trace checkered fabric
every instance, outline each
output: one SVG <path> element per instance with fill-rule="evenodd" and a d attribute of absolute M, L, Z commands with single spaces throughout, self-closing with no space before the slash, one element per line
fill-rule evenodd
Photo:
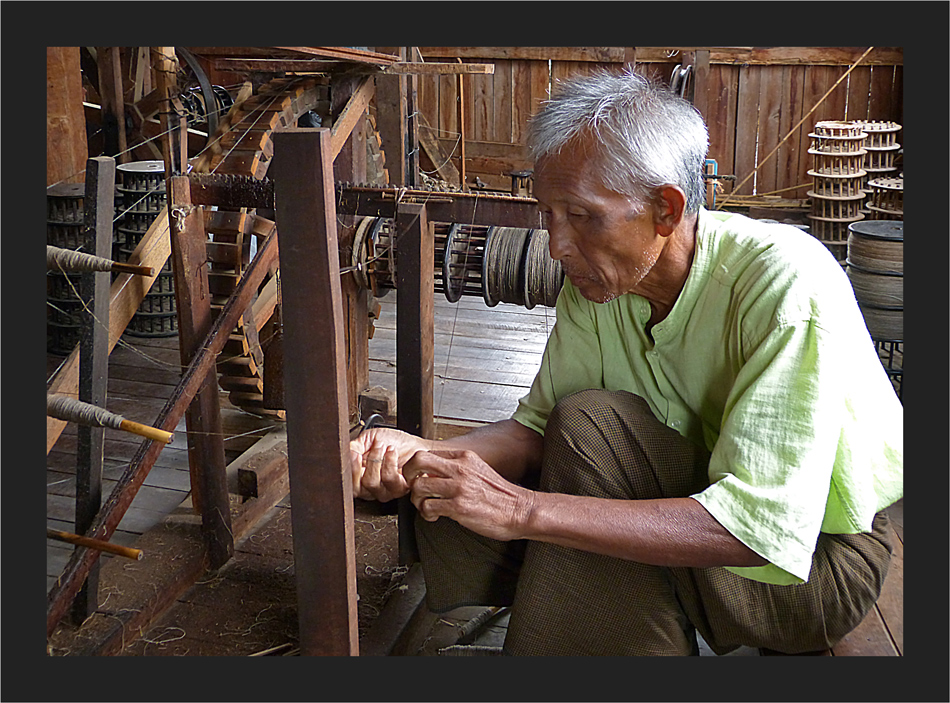
<path fill-rule="evenodd" d="M 696 654 L 695 629 L 718 655 L 744 645 L 794 653 L 827 649 L 858 625 L 878 598 L 891 554 L 886 517 L 881 513 L 869 534 L 819 536 L 809 580 L 802 585 L 778 586 L 750 580 L 719 568 L 672 568 L 658 567 L 538 542 L 499 542 L 476 535 L 445 517 L 433 523 L 417 520 L 416 527 L 429 607 L 436 612 L 473 604 L 512 605 L 505 650 L 510 655 L 683 655 Z M 655 419 L 644 400 L 628 392 L 582 391 L 561 401 L 551 414 L 545 436 L 540 490 L 617 499 L 647 499 L 690 496 L 706 487 L 709 454 Z"/>

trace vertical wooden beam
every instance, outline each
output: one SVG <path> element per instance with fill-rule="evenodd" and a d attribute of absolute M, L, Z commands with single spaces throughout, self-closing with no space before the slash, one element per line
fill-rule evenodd
<path fill-rule="evenodd" d="M 202 526 L 212 568 L 219 568 L 232 556 L 234 547 L 232 534 L 219 396 L 216 373 L 212 369 L 205 377 L 185 415 L 193 507 L 202 517 Z M 183 367 L 188 367 L 200 350 L 200 346 L 213 326 L 208 277 L 206 239 L 202 210 L 192 205 L 188 176 L 176 176 L 169 179 L 169 202 L 171 251 L 179 335 L 180 356 Z"/>
<path fill-rule="evenodd" d="M 466 140 L 465 129 L 465 113 L 464 90 L 464 75 L 460 73 L 457 77 L 457 121 L 459 133 L 459 183 L 462 191 L 467 191 L 468 189 L 466 178 L 465 151 L 465 144 Z"/>
<path fill-rule="evenodd" d="M 434 257 L 434 239 L 429 229 L 425 208 L 423 204 L 403 204 L 398 207 L 396 219 L 397 329 L 397 392 L 398 424 L 401 429 L 416 435 L 429 438 L 434 437 L 433 410 L 434 332 L 433 320 L 434 300 L 434 272 L 431 262 Z"/>
<path fill-rule="evenodd" d="M 83 106 L 83 94 L 80 47 L 47 47 L 47 110 L 46 114 L 47 134 L 47 185 L 63 182 L 82 182 L 82 172 L 89 154 L 87 143 L 85 118 Z"/>
<path fill-rule="evenodd" d="M 407 118 L 408 114 L 407 103 L 407 75 L 377 75 L 375 79 L 376 83 L 376 123 L 386 156 L 390 182 L 395 185 L 408 185 L 407 133 L 408 129 Z M 406 60 L 405 47 L 376 47 L 376 51 L 400 56 L 401 60 Z"/>
<path fill-rule="evenodd" d="M 84 272 L 81 277 L 82 318 L 83 322 L 80 344 L 79 400 L 102 408 L 106 408 L 109 346 L 109 296 L 110 276 L 109 272 Z M 97 157 L 88 160 L 86 166 L 85 197 L 83 202 L 85 250 L 103 258 L 111 258 L 115 189 L 115 160 L 111 157 Z M 80 424 L 77 429 L 77 450 L 75 532 L 83 536 L 92 526 L 102 501 L 102 473 L 104 453 L 104 429 Z M 91 566 L 84 584 L 73 603 L 72 616 L 76 623 L 84 622 L 98 607 L 99 560 Z"/>
<path fill-rule="evenodd" d="M 637 47 L 624 47 L 624 57 L 623 62 L 624 70 L 631 72 L 635 72 L 637 65 Z"/>
<path fill-rule="evenodd" d="M 105 154 L 116 157 L 119 163 L 129 162 L 125 127 L 124 90 L 121 69 L 120 47 L 97 47 L 97 58 L 102 127 L 104 136 Z"/>
<path fill-rule="evenodd" d="M 288 454 L 301 654 L 306 655 L 357 655 L 358 643 L 352 485 L 349 458 L 343 323 L 330 133 L 327 129 L 292 129 L 274 134 L 274 160 L 269 172 L 274 179 L 283 295 L 285 394 L 288 435 Z"/>
<path fill-rule="evenodd" d="M 160 120 L 165 137 L 162 141 L 162 150 L 166 176 L 170 177 L 185 173 L 188 160 L 188 148 L 187 121 L 178 96 L 177 69 L 177 61 L 174 47 L 157 47 L 155 53 L 158 82 L 161 98 Z"/>
<path fill-rule="evenodd" d="M 397 332 L 397 382 L 397 426 L 406 432 L 426 438 L 434 438 L 433 394 L 434 376 L 434 272 L 431 263 L 434 257 L 434 239 L 428 224 L 425 206 L 420 204 L 399 205 L 396 216 Z M 401 563 L 406 564 L 418 560 L 413 531 L 414 509 L 407 497 L 398 503 L 399 527 L 399 558 Z"/>
<path fill-rule="evenodd" d="M 419 130 L 419 118 L 418 76 L 411 73 L 407 78 L 405 85 L 406 93 L 406 109 L 407 121 L 406 128 L 407 150 L 407 185 L 414 187 L 421 186 L 419 165 L 420 159 Z M 406 55 L 410 60 L 413 56 L 413 47 L 405 47 Z"/>
<path fill-rule="evenodd" d="M 359 417 L 359 394 L 369 386 L 369 361 L 368 342 L 369 334 L 368 299 L 369 293 L 357 284 L 354 276 L 345 276 L 341 281 L 346 333 L 347 387 L 350 425 L 355 425 Z M 337 181 L 360 183 L 366 182 L 367 176 L 365 117 L 361 116 L 333 161 L 333 172 Z M 348 76 L 334 79 L 330 87 L 331 113 L 336 117 L 340 116 L 365 78 L 358 76 Z M 357 222 L 357 218 L 348 215 L 341 218 L 341 226 L 338 232 L 341 251 L 351 250 Z"/>
<path fill-rule="evenodd" d="M 709 87 L 710 53 L 708 49 L 704 49 L 695 51 L 693 59 L 692 82 L 693 104 L 703 117 L 705 121 L 709 121 L 709 98 L 708 93 Z"/>

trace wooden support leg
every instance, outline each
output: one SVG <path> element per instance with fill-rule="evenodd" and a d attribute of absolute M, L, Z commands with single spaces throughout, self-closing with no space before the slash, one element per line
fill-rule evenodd
<path fill-rule="evenodd" d="M 353 121 L 355 125 L 349 133 L 333 160 L 334 179 L 338 182 L 364 183 L 367 179 L 364 107 L 360 108 L 362 101 L 353 102 L 355 95 L 357 99 L 361 90 L 373 92 L 372 78 L 357 76 L 336 78 L 331 84 L 331 112 L 334 116 L 334 128 L 339 136 L 346 133 L 346 122 Z M 355 425 L 359 419 L 359 395 L 369 384 L 369 360 L 368 343 L 369 333 L 368 300 L 369 292 L 358 285 L 354 276 L 346 276 L 341 279 L 346 335 L 347 381 L 350 425 Z M 341 226 L 338 231 L 338 242 L 342 251 L 351 249 L 358 219 L 354 216 L 343 215 L 338 218 Z"/>
<path fill-rule="evenodd" d="M 202 516 L 202 524 L 212 568 L 218 568 L 228 561 L 234 552 L 218 387 L 215 370 L 211 369 L 205 376 L 204 380 L 185 416 L 186 422 L 193 505 Z M 190 185 L 186 175 L 169 178 L 170 192 L 169 202 L 172 261 L 176 299 L 181 363 L 185 368 L 193 361 L 212 326 L 205 232 L 202 211 L 191 204 Z"/>
<path fill-rule="evenodd" d="M 269 171 L 274 179 L 283 295 L 285 405 L 287 413 L 288 453 L 301 654 L 306 655 L 357 655 L 358 643 L 352 480 L 349 464 L 349 431 L 342 307 L 330 130 L 324 129 L 292 129 L 274 134 L 274 161 Z"/>
<path fill-rule="evenodd" d="M 109 298 L 110 276 L 108 272 L 82 273 L 80 294 L 83 302 L 83 323 L 80 344 L 80 367 L 79 400 L 106 408 L 109 344 Z M 84 218 L 85 250 L 101 257 L 111 259 L 114 208 L 115 160 L 110 157 L 97 157 L 87 160 L 85 177 Z M 75 532 L 82 536 L 91 527 L 101 504 L 104 448 L 104 429 L 82 424 L 77 427 L 77 455 Z M 84 622 L 98 607 L 99 560 L 90 569 L 85 582 L 73 603 L 72 616 L 76 623 Z"/>
<path fill-rule="evenodd" d="M 433 394 L 434 372 L 434 271 L 431 263 L 434 257 L 434 238 L 429 229 L 425 206 L 420 204 L 399 205 L 396 218 L 397 330 L 397 426 L 404 431 L 426 438 L 434 438 Z M 417 560 L 413 528 L 414 510 L 409 498 L 402 498 L 399 505 L 399 523 L 400 563 L 407 564 Z"/>

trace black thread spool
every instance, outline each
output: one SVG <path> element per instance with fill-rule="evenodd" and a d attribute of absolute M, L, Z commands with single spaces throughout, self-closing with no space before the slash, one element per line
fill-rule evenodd
<path fill-rule="evenodd" d="M 81 316 L 82 305 L 79 296 L 81 274 L 73 272 L 47 271 L 47 352 L 67 356 L 80 341 L 82 321 Z M 83 246 L 85 183 L 62 183 L 47 187 L 47 244 L 64 249 L 77 250 Z"/>
<path fill-rule="evenodd" d="M 530 309 L 539 304 L 549 307 L 554 307 L 563 282 L 564 275 L 560 262 L 551 258 L 549 252 L 549 235 L 547 231 L 542 229 L 535 229 L 530 231 L 529 240 L 525 248 L 524 271 L 524 304 L 526 308 Z"/>
<path fill-rule="evenodd" d="M 117 189 L 122 198 L 122 219 L 117 228 L 119 244 L 116 261 L 128 261 L 135 249 L 166 205 L 166 186 L 163 160 L 150 160 L 117 165 L 117 169 L 121 182 Z M 177 315 L 172 264 L 170 256 L 124 331 L 127 335 L 139 337 L 168 337 L 177 335 Z"/>
<path fill-rule="evenodd" d="M 530 230 L 510 227 L 495 227 L 490 230 L 486 241 L 483 265 L 483 296 L 486 304 L 492 307 L 501 302 L 524 306 L 524 254 Z"/>

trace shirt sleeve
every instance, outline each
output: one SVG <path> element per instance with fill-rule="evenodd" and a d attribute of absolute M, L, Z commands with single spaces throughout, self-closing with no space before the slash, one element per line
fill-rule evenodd
<path fill-rule="evenodd" d="M 781 584 L 801 583 L 807 580 L 826 505 L 841 426 L 843 395 L 840 367 L 832 337 L 811 321 L 776 325 L 753 350 L 739 372 L 725 408 L 720 436 L 713 450 L 709 466 L 710 487 L 694 496 L 727 530 L 770 563 L 762 567 L 727 567 L 730 571 L 755 580 Z"/>
<path fill-rule="evenodd" d="M 521 398 L 512 418 L 543 435 L 549 414 L 558 401 L 577 391 L 603 386 L 602 353 L 595 320 L 590 311 L 590 303 L 583 298 L 566 278 L 556 305 L 556 322 L 546 345 L 539 370 L 527 395 Z"/>

